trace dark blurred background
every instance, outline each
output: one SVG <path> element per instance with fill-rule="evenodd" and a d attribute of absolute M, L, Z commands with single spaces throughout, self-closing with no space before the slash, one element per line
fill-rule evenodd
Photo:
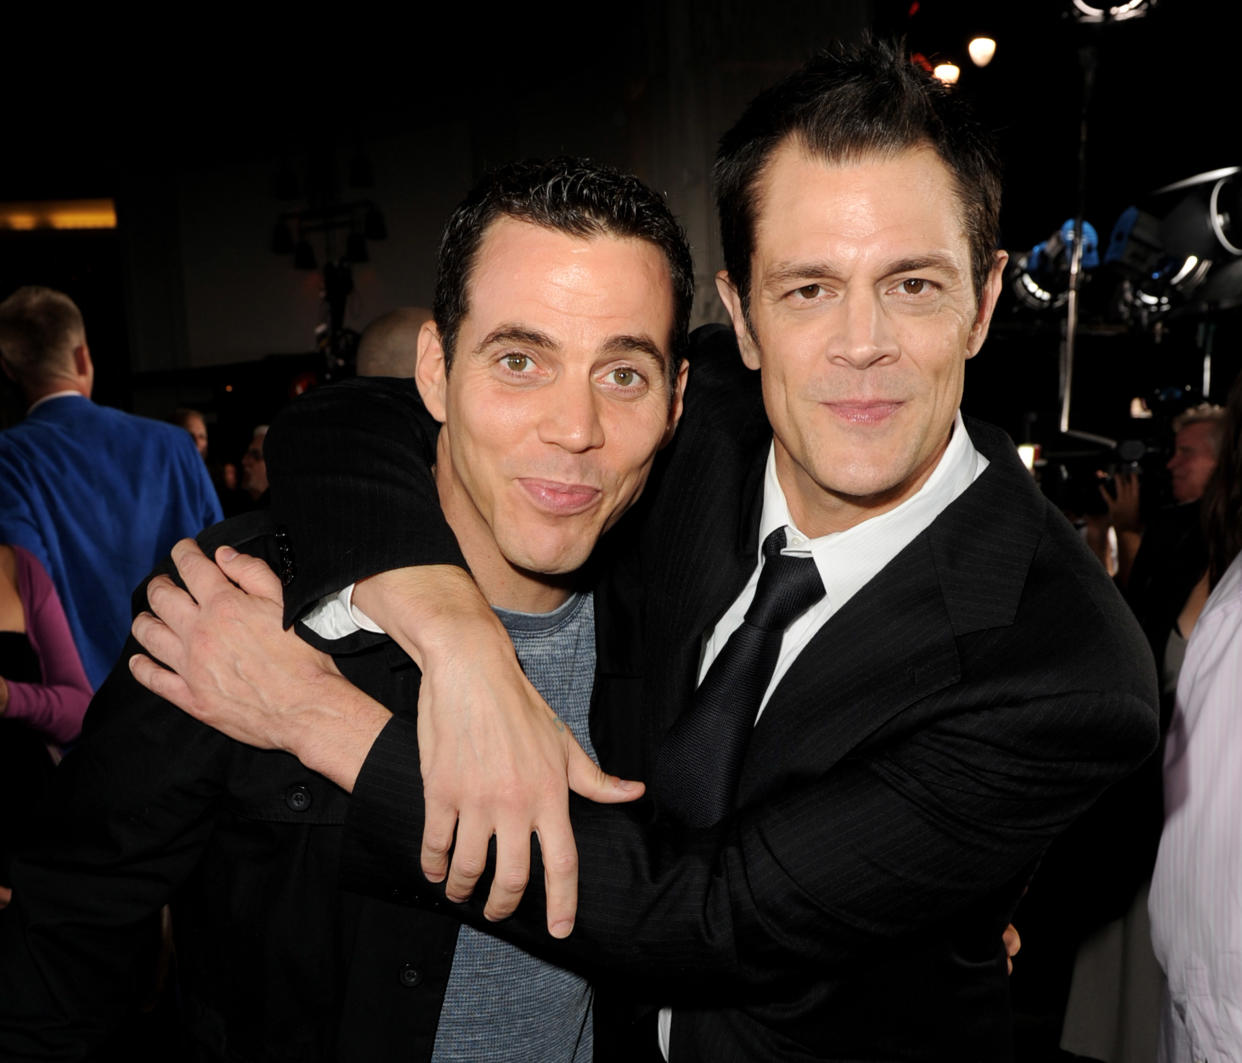
<path fill-rule="evenodd" d="M 243 449 L 252 428 L 307 384 L 350 373 L 351 335 L 388 309 L 430 302 L 436 239 L 448 211 L 485 167 L 519 156 L 577 152 L 630 169 L 666 193 L 692 238 L 700 286 L 696 323 L 721 318 L 711 278 L 721 264 L 708 175 L 715 142 L 749 97 L 827 43 L 868 30 L 901 37 L 932 63 L 952 58 L 962 70 L 957 86 L 1000 137 L 1007 169 L 1003 242 L 1017 256 L 1048 240 L 1077 210 L 1085 69 L 1092 73 L 1086 110 L 1085 217 L 1098 231 L 1100 259 L 1125 208 L 1166 209 L 1153 192 L 1174 181 L 1242 163 L 1228 5 L 1198 0 L 1163 0 L 1140 18 L 1097 24 L 1080 22 L 1087 0 L 992 3 L 945 0 L 851 0 L 763 3 L 640 0 L 627 5 L 522 8 L 500 18 L 462 7 L 379 16 L 360 7 L 287 12 L 279 20 L 253 12 L 183 11 L 175 22 L 91 15 L 8 25 L 0 87 L 6 106 L 0 155 L 0 297 L 28 282 L 60 287 L 81 304 L 98 370 L 98 400 L 157 417 L 182 404 L 207 411 L 214 452 Z M 1170 283 L 1176 269 L 1132 253 L 1129 269 L 1105 264 L 1085 271 L 1072 392 L 1072 428 L 1160 449 L 1167 434 L 1162 415 L 1207 393 L 1219 400 L 1242 363 L 1242 279 L 1223 252 L 1198 287 Z M 1044 251 L 1041 283 L 1055 305 L 1039 311 L 1007 289 L 988 345 L 967 373 L 966 407 L 1067 465 L 1120 461 L 1107 445 L 1075 442 L 1057 434 L 1064 257 Z M 114 228 L 51 228 L 50 214 L 84 200 L 115 213 Z M 991 63 L 978 69 L 967 56 L 967 41 L 983 31 L 998 43 Z M 1130 417 L 1137 397 L 1157 413 L 1151 420 Z M 10 396 L 1 424 L 20 415 Z"/>

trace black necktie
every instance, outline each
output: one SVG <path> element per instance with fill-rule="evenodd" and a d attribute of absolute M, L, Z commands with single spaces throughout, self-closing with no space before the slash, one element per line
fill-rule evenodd
<path fill-rule="evenodd" d="M 825 594 L 813 558 L 782 555 L 786 539 L 783 526 L 770 534 L 763 544 L 764 561 L 754 598 L 740 627 L 732 634 L 697 689 L 693 706 L 676 721 L 657 752 L 653 781 L 656 798 L 688 826 L 708 826 L 723 818 L 731 806 L 744 752 L 763 696 L 776 666 L 784 630 L 790 622 Z"/>

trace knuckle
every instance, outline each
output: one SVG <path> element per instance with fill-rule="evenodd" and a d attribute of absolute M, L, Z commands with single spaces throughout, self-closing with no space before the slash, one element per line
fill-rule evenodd
<path fill-rule="evenodd" d="M 477 879 L 481 874 L 485 865 L 483 859 L 472 855 L 456 856 L 454 862 L 455 877 L 471 879 Z"/>
<path fill-rule="evenodd" d="M 565 875 L 577 873 L 579 863 L 576 851 L 572 849 L 566 850 L 559 849 L 545 856 L 545 865 L 552 873 Z"/>
<path fill-rule="evenodd" d="M 452 837 L 440 834 L 430 835 L 425 837 L 422 848 L 426 853 L 438 855 L 446 854 L 450 846 L 451 838 Z"/>
<path fill-rule="evenodd" d="M 528 872 L 522 868 L 507 870 L 497 875 L 494 881 L 494 887 L 504 894 L 521 894 L 525 889 L 529 880 Z"/>

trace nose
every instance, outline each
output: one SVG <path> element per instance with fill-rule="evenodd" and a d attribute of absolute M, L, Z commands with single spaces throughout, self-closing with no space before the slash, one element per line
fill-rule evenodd
<path fill-rule="evenodd" d="M 838 364 L 863 369 L 896 361 L 899 356 L 899 348 L 892 331 L 892 327 L 876 293 L 869 290 L 850 289 L 845 293 L 835 318 L 835 328 L 829 347 L 829 358 Z"/>
<path fill-rule="evenodd" d="M 545 390 L 545 407 L 539 425 L 540 441 L 558 446 L 568 451 L 577 453 L 600 447 L 604 441 L 604 432 L 599 406 L 604 400 L 590 380 L 574 380 L 566 378 L 556 386 Z"/>

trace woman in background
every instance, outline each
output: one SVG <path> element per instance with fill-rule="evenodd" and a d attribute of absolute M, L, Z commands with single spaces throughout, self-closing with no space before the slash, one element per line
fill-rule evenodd
<path fill-rule="evenodd" d="M 62 606 L 50 578 L 34 556 L 20 547 L 0 545 L 0 907 L 9 901 L 9 864 L 12 853 L 34 835 L 45 788 L 62 746 L 77 737 L 92 693 L 70 632 Z"/>

